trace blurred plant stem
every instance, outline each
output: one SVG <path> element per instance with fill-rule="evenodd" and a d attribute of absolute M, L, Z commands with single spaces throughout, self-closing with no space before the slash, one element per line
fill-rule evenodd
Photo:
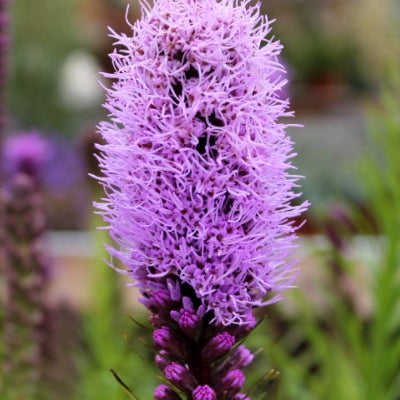
<path fill-rule="evenodd" d="M 32 179 L 28 175 L 20 173 L 15 176 L 9 193 L 3 192 L 1 198 L 2 211 L 1 240 L 1 249 L 4 261 L 3 271 L 6 289 L 6 297 L 4 307 L 4 350 L 2 366 L 4 373 L 1 388 L 7 400 L 42 399 L 42 379 L 44 374 L 43 365 L 43 348 L 47 346 L 45 332 L 42 328 L 45 320 L 44 290 L 47 284 L 48 276 L 48 265 L 43 250 L 43 235 L 45 231 L 46 220 L 41 196 Z"/>
<path fill-rule="evenodd" d="M 0 147 L 1 149 L 1 144 L 4 137 L 4 130 L 6 122 L 6 108 L 5 95 L 4 93 L 7 82 L 8 70 L 8 47 L 10 38 L 9 36 L 8 29 L 10 16 L 9 13 L 9 0 L 0 0 Z"/>

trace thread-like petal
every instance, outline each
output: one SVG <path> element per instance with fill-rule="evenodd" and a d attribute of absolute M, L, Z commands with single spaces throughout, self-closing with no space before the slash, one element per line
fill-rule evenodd
<path fill-rule="evenodd" d="M 286 261 L 295 248 L 296 227 L 293 221 L 307 208 L 307 203 L 293 206 L 291 201 L 300 196 L 293 191 L 299 177 L 290 173 L 294 147 L 286 132 L 287 125 L 280 118 L 291 116 L 288 102 L 279 95 L 285 80 L 278 56 L 282 47 L 279 42 L 266 38 L 270 31 L 270 22 L 259 14 L 259 5 L 251 6 L 250 1 L 222 0 L 158 0 L 152 9 L 143 8 L 144 16 L 132 25 L 132 35 L 111 33 L 117 49 L 110 55 L 116 72 L 105 75 L 114 81 L 107 91 L 106 106 L 112 121 L 100 123 L 100 130 L 106 142 L 101 148 L 100 164 L 105 177 L 99 178 L 107 197 L 98 207 L 120 249 L 110 249 L 112 256 L 122 259 L 141 291 L 149 296 L 156 291 L 155 282 L 168 280 L 173 301 L 181 296 L 170 284 L 177 280 L 191 287 L 207 312 L 213 312 L 213 320 L 224 325 L 246 325 L 249 311 L 255 307 L 277 301 L 282 290 L 292 286 L 296 274 L 293 261 Z"/>

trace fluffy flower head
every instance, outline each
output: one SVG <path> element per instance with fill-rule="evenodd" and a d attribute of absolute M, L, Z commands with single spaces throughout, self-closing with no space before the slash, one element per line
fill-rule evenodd
<path fill-rule="evenodd" d="M 113 80 L 105 106 L 110 111 L 111 121 L 101 123 L 100 130 L 106 141 L 100 161 L 104 176 L 101 180 L 107 196 L 99 207 L 119 248 L 110 250 L 111 254 L 123 260 L 142 292 L 156 290 L 160 280 L 172 277 L 191 286 L 207 311 L 212 312 L 216 321 L 223 324 L 244 324 L 249 310 L 277 299 L 264 300 L 268 292 L 277 294 L 292 284 L 294 273 L 292 265 L 285 260 L 293 250 L 296 228 L 291 221 L 306 209 L 306 204 L 294 207 L 290 202 L 297 196 L 292 190 L 298 177 L 291 175 L 292 142 L 285 132 L 287 125 L 279 121 L 281 117 L 290 116 L 287 100 L 282 100 L 278 94 L 286 81 L 276 77 L 277 71 L 285 71 L 277 59 L 282 48 L 279 42 L 265 39 L 270 31 L 269 20 L 259 15 L 259 5 L 251 7 L 249 1 L 223 0 L 157 0 L 153 9 L 142 3 L 143 17 L 132 26 L 132 36 L 112 34 L 116 41 L 116 49 L 111 56 L 116 73 L 107 76 Z"/>

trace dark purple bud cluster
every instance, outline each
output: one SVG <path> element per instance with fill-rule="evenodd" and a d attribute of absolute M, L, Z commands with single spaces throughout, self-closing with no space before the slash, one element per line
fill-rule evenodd
<path fill-rule="evenodd" d="M 216 400 L 216 394 L 214 390 L 207 385 L 201 385 L 203 386 L 199 386 L 194 390 L 193 395 L 193 400 Z"/>
<path fill-rule="evenodd" d="M 219 358 L 226 353 L 231 349 L 235 342 L 235 337 L 227 332 L 222 332 L 213 337 L 208 341 L 203 349 L 202 354 L 203 359 L 207 361 L 211 361 L 215 360 Z"/>
<path fill-rule="evenodd" d="M 211 323 L 213 317 L 212 312 L 206 312 L 192 289 L 186 285 L 180 285 L 178 279 L 166 278 L 154 279 L 155 288 L 153 293 L 150 289 L 146 294 L 143 302 L 152 312 L 150 319 L 155 328 L 153 335 L 153 340 L 157 353 L 155 357 L 156 364 L 172 386 L 161 385 L 155 389 L 154 396 L 156 400 L 170 400 L 180 399 L 178 393 L 184 393 L 186 397 L 195 400 L 232 400 L 243 388 L 245 381 L 245 376 L 241 369 L 249 364 L 253 360 L 253 355 L 244 345 L 236 346 L 236 343 L 255 327 L 255 318 L 249 314 L 247 318 L 247 324 L 242 326 L 232 325 L 225 326 Z M 247 398 L 244 394 L 243 399 Z"/>

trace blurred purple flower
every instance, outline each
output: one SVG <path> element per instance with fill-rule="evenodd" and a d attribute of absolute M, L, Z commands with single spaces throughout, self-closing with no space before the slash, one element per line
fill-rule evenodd
<path fill-rule="evenodd" d="M 66 226 L 70 229 L 79 226 L 81 227 L 87 213 L 89 202 L 89 195 L 86 183 L 86 173 L 83 158 L 71 144 L 69 140 L 58 135 L 50 135 L 44 134 L 38 130 L 33 129 L 10 136 L 5 139 L 0 160 L 1 174 L 4 178 L 6 183 L 12 181 L 12 177 L 18 172 L 26 173 L 41 187 L 47 204 L 47 210 L 52 228 L 62 228 Z"/>
<path fill-rule="evenodd" d="M 53 149 L 48 140 L 36 130 L 34 130 L 27 132 L 12 136 L 5 141 L 3 150 L 4 168 L 11 175 L 20 172 L 24 173 L 37 180 L 43 174 L 45 163 L 50 159 Z"/>
<path fill-rule="evenodd" d="M 52 136 L 46 135 L 37 130 L 33 129 L 28 131 L 22 132 L 9 137 L 5 141 L 3 149 L 3 170 L 10 176 L 17 172 L 24 172 L 38 180 L 44 185 L 47 190 L 53 191 L 58 193 L 67 191 L 81 179 L 84 177 L 84 169 L 82 160 L 67 139 L 54 135 Z"/>

